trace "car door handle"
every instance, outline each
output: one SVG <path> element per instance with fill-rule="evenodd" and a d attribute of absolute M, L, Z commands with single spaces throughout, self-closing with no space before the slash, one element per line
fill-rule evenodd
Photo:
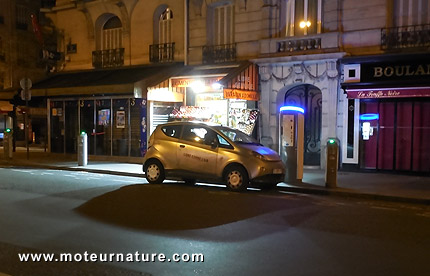
<path fill-rule="evenodd" d="M 180 148 L 185 148 L 185 145 L 180 145 Z"/>

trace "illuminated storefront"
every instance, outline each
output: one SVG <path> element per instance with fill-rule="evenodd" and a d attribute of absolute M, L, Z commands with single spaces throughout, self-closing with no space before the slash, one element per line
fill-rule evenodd
<path fill-rule="evenodd" d="M 348 115 L 345 121 L 343 151 L 343 163 L 347 166 L 354 166 L 362 169 L 425 173 L 430 172 L 430 145 L 427 140 L 430 135 L 430 58 L 426 55 L 404 55 L 400 56 L 376 57 L 355 59 L 351 58 L 343 60 L 345 76 L 345 81 L 342 86 L 346 93 L 348 105 L 346 111 Z"/>
<path fill-rule="evenodd" d="M 148 90 L 148 97 L 150 112 L 151 133 L 159 123 L 178 120 L 193 120 L 204 121 L 229 126 L 240 130 L 248 134 L 253 133 L 258 116 L 257 102 L 259 99 L 257 69 L 255 65 L 245 61 L 244 63 L 225 66 L 189 66 L 168 80 Z"/>

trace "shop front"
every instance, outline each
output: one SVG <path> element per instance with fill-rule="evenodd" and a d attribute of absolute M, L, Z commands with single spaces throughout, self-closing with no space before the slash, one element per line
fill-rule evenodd
<path fill-rule="evenodd" d="M 350 59 L 344 59 L 345 81 L 342 86 L 347 95 L 348 107 L 348 116 L 345 127 L 343 149 L 343 165 L 356 167 L 362 169 L 403 172 L 430 173 L 430 145 L 427 140 L 430 135 L 430 60 L 428 55 L 406 55 L 393 57 L 380 57 L 356 60 Z"/>
<path fill-rule="evenodd" d="M 116 96 L 117 97 L 105 97 L 56 98 L 48 100 L 49 118 L 49 143 L 51 152 L 58 153 L 76 153 L 77 145 L 77 138 L 82 131 L 88 135 L 88 143 L 89 155 L 110 156 L 123 156 L 140 157 L 146 149 L 146 133 L 145 122 L 141 123 L 146 117 L 146 100 L 143 98 L 136 98 Z"/>
<path fill-rule="evenodd" d="M 158 85 L 149 89 L 148 94 L 148 99 L 150 111 L 151 133 L 159 123 L 170 121 L 201 121 L 228 126 L 238 129 L 250 135 L 257 136 L 254 131 L 258 116 L 258 112 L 257 101 L 259 100 L 257 70 L 256 66 L 248 62 L 226 66 L 189 66 L 163 84 Z"/>
<path fill-rule="evenodd" d="M 149 114 L 147 96 L 147 88 L 161 82 L 178 70 L 183 68 L 183 64 L 173 64 L 164 66 L 146 66 L 126 68 L 99 70 L 93 70 L 65 73 L 55 75 L 50 78 L 35 84 L 32 90 L 34 97 L 46 98 L 47 130 L 48 149 L 54 153 L 62 153 L 77 154 L 77 138 L 82 133 L 86 133 L 88 137 L 88 155 L 106 158 L 115 157 L 125 157 L 129 158 L 142 157 L 147 150 L 148 130 L 148 118 Z"/>

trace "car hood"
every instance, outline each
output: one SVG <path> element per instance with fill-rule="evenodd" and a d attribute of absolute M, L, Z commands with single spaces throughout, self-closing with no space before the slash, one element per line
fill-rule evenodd
<path fill-rule="evenodd" d="M 277 161 L 281 160 L 281 159 L 277 152 L 267 147 L 261 146 L 263 145 L 249 144 L 239 144 L 240 147 L 253 151 L 254 151 L 264 156 L 267 160 L 272 161 Z"/>

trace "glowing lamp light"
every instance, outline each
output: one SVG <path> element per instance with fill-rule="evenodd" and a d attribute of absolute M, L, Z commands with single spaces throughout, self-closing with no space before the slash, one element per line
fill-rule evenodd
<path fill-rule="evenodd" d="M 283 106 L 280 108 L 280 112 L 285 111 L 296 111 L 304 114 L 304 109 L 300 107 L 296 106 Z"/>
<path fill-rule="evenodd" d="M 359 117 L 360 120 L 364 121 L 379 120 L 379 114 L 373 113 L 369 113 L 365 114 L 361 114 Z"/>
<path fill-rule="evenodd" d="M 310 27 L 311 26 L 311 22 L 309 21 L 301 21 L 299 24 L 300 28 L 302 28 L 302 29 L 306 27 Z"/>
<path fill-rule="evenodd" d="M 10 133 L 11 131 L 11 129 L 10 128 L 6 128 L 5 131 L 6 133 Z"/>
<path fill-rule="evenodd" d="M 335 143 L 335 139 L 329 139 L 329 144 L 334 144 Z"/>
<path fill-rule="evenodd" d="M 81 135 L 85 135 L 87 133 L 85 131 L 81 131 Z"/>
<path fill-rule="evenodd" d="M 215 90 L 220 90 L 222 86 L 220 83 L 216 82 L 212 84 L 212 88 Z"/>
<path fill-rule="evenodd" d="M 205 84 L 201 81 L 195 81 L 190 84 L 191 89 L 196 93 L 200 93 L 205 91 Z"/>

